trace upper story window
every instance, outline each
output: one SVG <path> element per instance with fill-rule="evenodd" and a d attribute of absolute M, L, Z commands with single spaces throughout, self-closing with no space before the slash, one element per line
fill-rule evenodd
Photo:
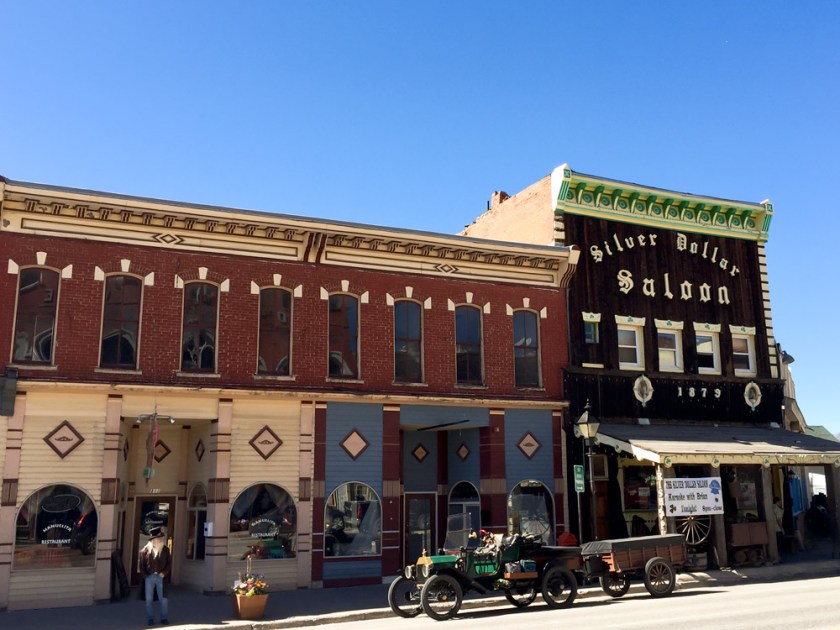
<path fill-rule="evenodd" d="M 482 345 L 481 312 L 478 307 L 466 306 L 461 306 L 455 308 L 456 328 L 456 364 L 457 382 L 465 384 L 483 384 L 482 371 Z"/>
<path fill-rule="evenodd" d="M 616 315 L 618 347 L 618 361 L 620 369 L 643 370 L 645 366 L 643 338 L 643 331 L 645 322 L 645 318 L 639 318 Z"/>
<path fill-rule="evenodd" d="M 601 314 L 592 312 L 582 312 L 583 324 L 583 345 L 579 350 L 581 353 L 580 362 L 583 367 L 590 367 L 603 368 L 603 359 L 600 335 L 600 330 Z"/>
<path fill-rule="evenodd" d="M 734 374 L 737 376 L 755 376 L 757 372 L 756 366 L 755 349 L 755 328 L 749 328 L 742 326 L 731 326 L 732 341 L 733 363 Z"/>
<path fill-rule="evenodd" d="M 20 270 L 15 325 L 13 355 L 12 361 L 16 363 L 51 364 L 53 360 L 53 352 L 59 288 L 59 272 L 44 268 L 31 267 Z"/>
<path fill-rule="evenodd" d="M 133 369 L 137 368 L 142 289 L 142 283 L 139 278 L 127 275 L 113 275 L 106 278 L 104 286 L 104 299 L 100 356 L 100 366 L 104 368 Z"/>
<path fill-rule="evenodd" d="M 684 368 L 682 348 L 682 332 L 683 326 L 682 322 L 673 322 L 669 320 L 655 320 L 657 331 L 657 339 L 658 359 L 659 363 L 658 370 L 668 372 L 683 372 Z"/>
<path fill-rule="evenodd" d="M 697 359 L 698 373 L 704 374 L 721 374 L 720 360 L 719 337 L 720 325 L 716 325 L 703 323 L 695 323 L 695 344 Z"/>
<path fill-rule="evenodd" d="M 529 311 L 515 311 L 513 315 L 513 335 L 514 357 L 515 383 L 518 387 L 540 387 L 539 333 L 537 313 Z"/>
<path fill-rule="evenodd" d="M 395 381 L 417 383 L 422 381 L 422 312 L 421 305 L 415 302 L 401 299 L 394 304 L 394 367 Z"/>
<path fill-rule="evenodd" d="M 290 375 L 291 341 L 292 307 L 292 296 L 289 291 L 277 288 L 265 288 L 260 291 L 259 349 L 258 368 L 258 374 L 285 376 Z"/>
<path fill-rule="evenodd" d="M 216 368 L 216 349 L 218 310 L 218 287 L 212 284 L 199 282 L 185 284 L 184 294 L 182 349 L 182 358 L 181 371 L 214 372 Z"/>
<path fill-rule="evenodd" d="M 341 378 L 358 378 L 359 373 L 358 348 L 358 300 L 354 296 L 343 294 L 329 295 L 329 376 Z"/>

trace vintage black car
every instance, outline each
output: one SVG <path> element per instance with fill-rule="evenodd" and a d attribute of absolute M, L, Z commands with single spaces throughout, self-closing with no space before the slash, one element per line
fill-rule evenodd
<path fill-rule="evenodd" d="M 533 536 L 516 534 L 500 537 L 486 534 L 478 547 L 470 545 L 469 514 L 459 514 L 450 517 L 446 544 L 435 556 L 424 552 L 416 562 L 405 567 L 403 573 L 390 586 L 388 595 L 389 605 L 396 614 L 403 617 L 414 617 L 422 611 L 435 620 L 446 620 L 458 613 L 465 593 L 475 591 L 482 594 L 501 590 L 512 605 L 522 608 L 531 604 L 539 592 L 550 607 L 559 608 L 571 605 L 577 594 L 577 582 L 573 572 L 581 567 L 581 547 L 562 547 L 545 545 Z"/>

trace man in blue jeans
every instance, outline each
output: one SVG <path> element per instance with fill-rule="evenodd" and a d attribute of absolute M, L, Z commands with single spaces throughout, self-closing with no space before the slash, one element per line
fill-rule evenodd
<path fill-rule="evenodd" d="M 168 624 L 168 602 L 167 595 L 171 566 L 171 555 L 168 547 L 164 541 L 163 531 L 158 527 L 154 527 L 149 534 L 149 541 L 141 551 L 139 569 L 144 581 L 145 606 L 148 626 L 154 624 L 153 600 L 156 592 L 160 605 L 160 624 Z"/>

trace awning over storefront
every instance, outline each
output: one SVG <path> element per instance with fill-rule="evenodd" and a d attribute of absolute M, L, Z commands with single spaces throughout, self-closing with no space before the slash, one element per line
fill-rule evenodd
<path fill-rule="evenodd" d="M 668 466 L 679 464 L 709 464 L 713 466 L 732 464 L 787 465 L 831 465 L 840 468 L 840 443 L 782 429 L 735 426 L 665 425 L 634 425 L 600 424 L 596 440 L 598 444 L 610 446 L 621 452 L 632 454 L 638 459 Z"/>

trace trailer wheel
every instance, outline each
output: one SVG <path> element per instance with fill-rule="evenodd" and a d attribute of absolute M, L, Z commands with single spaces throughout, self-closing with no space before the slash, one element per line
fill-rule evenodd
<path fill-rule="evenodd" d="M 461 606 L 463 599 L 463 591 L 457 580 L 451 576 L 443 574 L 432 576 L 423 586 L 420 597 L 423 610 L 428 616 L 438 621 L 450 619 L 457 613 Z"/>
<path fill-rule="evenodd" d="M 577 593 L 577 582 L 575 577 L 569 570 L 559 566 L 548 568 L 543 577 L 542 584 L 542 597 L 551 608 L 563 608 L 571 605 L 576 597 Z"/>
<path fill-rule="evenodd" d="M 666 596 L 672 593 L 674 589 L 676 581 L 674 569 L 668 561 L 661 557 L 653 557 L 646 562 L 645 569 L 644 581 L 647 591 L 654 597 L 661 597 Z"/>
<path fill-rule="evenodd" d="M 420 600 L 420 589 L 415 581 L 407 579 L 403 576 L 399 576 L 391 584 L 388 591 L 388 603 L 393 612 L 397 615 L 406 618 L 411 618 L 417 616 L 422 610 L 422 606 Z"/>
<path fill-rule="evenodd" d="M 504 591 L 506 599 L 515 607 L 524 608 L 531 604 L 535 599 L 537 595 L 537 590 L 532 586 L 513 586 L 513 587 Z"/>
<path fill-rule="evenodd" d="M 630 582 L 625 573 L 610 572 L 606 575 L 600 577 L 600 584 L 604 592 L 608 595 L 614 598 L 621 597 L 627 593 L 630 587 Z"/>

